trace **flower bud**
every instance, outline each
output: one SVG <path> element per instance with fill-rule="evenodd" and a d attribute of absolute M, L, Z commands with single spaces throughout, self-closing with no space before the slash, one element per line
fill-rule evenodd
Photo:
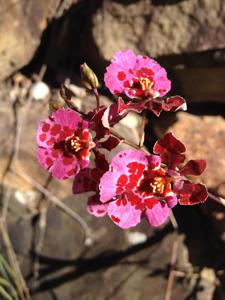
<path fill-rule="evenodd" d="M 81 76 L 81 80 L 84 87 L 90 90 L 94 90 L 98 88 L 99 84 L 98 79 L 96 75 L 89 66 L 85 63 L 80 66 Z"/>

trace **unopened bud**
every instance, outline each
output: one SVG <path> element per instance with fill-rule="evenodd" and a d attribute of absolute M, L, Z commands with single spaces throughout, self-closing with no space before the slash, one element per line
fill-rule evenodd
<path fill-rule="evenodd" d="M 99 84 L 98 79 L 96 75 L 89 66 L 85 63 L 80 66 L 81 76 L 81 80 L 84 87 L 90 90 L 94 90 L 98 88 Z"/>

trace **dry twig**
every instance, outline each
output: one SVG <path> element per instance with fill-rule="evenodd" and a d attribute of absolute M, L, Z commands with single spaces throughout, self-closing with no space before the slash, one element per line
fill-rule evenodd
<path fill-rule="evenodd" d="M 80 224 L 84 232 L 85 236 L 85 241 L 87 244 L 91 242 L 89 241 L 92 241 L 92 234 L 87 224 L 79 214 L 78 214 L 69 207 L 66 205 L 55 196 L 53 195 L 45 188 L 29 175 L 23 172 L 17 172 L 18 177 L 19 176 L 31 184 L 39 191 L 44 195 L 45 195 L 47 199 L 53 203 L 64 212 Z"/>

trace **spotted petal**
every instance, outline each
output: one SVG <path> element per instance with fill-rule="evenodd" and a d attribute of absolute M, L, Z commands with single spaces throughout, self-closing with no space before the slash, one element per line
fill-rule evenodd
<path fill-rule="evenodd" d="M 96 183 L 92 176 L 92 170 L 88 168 L 81 170 L 80 171 L 75 178 L 73 185 L 73 194 L 78 194 L 91 191 L 96 191 Z"/>
<path fill-rule="evenodd" d="M 99 201 L 99 197 L 98 195 L 94 195 L 90 197 L 89 197 L 87 205 L 87 210 L 88 212 L 96 217 L 103 217 L 105 214 L 106 216 L 108 204 L 104 204 Z"/>
<path fill-rule="evenodd" d="M 62 108 L 51 114 L 49 118 L 39 124 L 36 135 L 37 145 L 44 148 L 52 148 L 56 142 L 59 142 L 65 140 L 65 138 L 71 136 L 74 132 L 74 130 L 80 127 L 84 128 L 88 128 L 88 122 L 81 119 L 79 114 L 69 109 Z"/>
<path fill-rule="evenodd" d="M 169 132 L 162 138 L 158 140 L 155 144 L 153 148 L 153 150 L 155 154 L 159 154 L 161 158 L 163 163 L 164 163 L 171 169 L 175 169 L 177 165 L 182 164 L 185 158 L 184 151 L 185 153 L 186 149 L 183 143 L 176 138 L 172 133 L 173 132 Z"/>
<path fill-rule="evenodd" d="M 208 195 L 208 193 L 206 187 L 202 184 L 198 183 L 198 184 L 191 183 L 188 181 L 184 181 L 183 187 L 179 193 L 179 203 L 182 205 L 193 205 L 203 203 L 207 199 Z"/>
<path fill-rule="evenodd" d="M 120 205 L 118 205 L 118 201 L 113 201 L 109 203 L 108 208 L 108 214 L 109 216 L 115 224 L 124 229 L 125 229 L 136 226 L 141 220 L 141 214 L 142 214 L 141 210 L 137 209 L 136 209 L 128 202 L 124 203 L 120 201 Z"/>
<path fill-rule="evenodd" d="M 147 209 L 146 210 L 144 214 L 144 215 L 148 222 L 151 226 L 155 227 L 159 226 L 165 222 L 169 216 L 170 210 L 170 208 L 165 204 L 161 204 L 158 200 L 152 199 L 150 200 L 154 203 L 152 203 L 152 207 Z"/>
<path fill-rule="evenodd" d="M 144 152 L 131 149 L 129 150 L 121 151 L 114 157 L 109 167 L 109 171 L 104 174 L 101 179 L 99 187 L 100 191 L 100 201 L 104 203 L 108 201 L 117 195 L 123 192 L 123 190 L 131 189 L 135 187 L 146 166 L 148 165 L 148 161 L 147 157 Z"/>
<path fill-rule="evenodd" d="M 193 175 L 198 176 L 196 175 L 201 175 L 204 170 L 205 170 L 206 166 L 206 161 L 204 160 L 191 160 L 187 162 L 185 166 L 183 166 L 180 170 L 180 174 L 185 175 Z"/>

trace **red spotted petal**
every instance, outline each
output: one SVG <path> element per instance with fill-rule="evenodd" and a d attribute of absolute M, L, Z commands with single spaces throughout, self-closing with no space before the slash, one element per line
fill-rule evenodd
<path fill-rule="evenodd" d="M 208 195 L 208 193 L 206 187 L 202 184 L 198 183 L 198 184 L 191 183 L 188 181 L 184 181 L 184 184 L 182 189 L 179 193 L 179 203 L 182 205 L 193 205 L 203 203 L 207 199 Z"/>
<path fill-rule="evenodd" d="M 104 126 L 104 125 L 102 121 L 103 116 L 108 107 L 104 106 L 100 106 L 100 107 L 91 112 L 89 112 L 88 117 L 90 121 L 90 128 L 94 131 L 96 132 L 96 138 L 98 139 L 102 138 L 107 134 L 109 133 L 108 128 L 110 127 Z"/>
<path fill-rule="evenodd" d="M 95 160 L 94 158 L 96 167 L 97 168 L 105 172 L 108 170 L 109 166 L 109 164 L 104 154 L 101 153 L 95 149 L 94 151 L 93 151 L 95 155 Z"/>
<path fill-rule="evenodd" d="M 146 108 L 147 109 L 152 112 L 157 116 L 159 116 L 161 114 L 162 110 L 162 101 L 157 100 L 153 100 L 153 99 L 151 100 L 147 103 Z"/>
<path fill-rule="evenodd" d="M 80 171 L 75 178 L 75 179 L 73 183 L 73 194 L 78 194 L 91 191 L 96 191 L 96 183 L 92 176 L 92 170 L 88 168 L 87 168 Z"/>
<path fill-rule="evenodd" d="M 183 166 L 180 170 L 180 174 L 183 175 L 201 175 L 204 170 L 205 170 L 206 166 L 206 161 L 204 160 L 191 160 L 187 162 L 185 166 Z"/>
<path fill-rule="evenodd" d="M 100 148 L 104 148 L 110 151 L 119 145 L 121 141 L 119 141 L 121 140 L 115 137 L 110 135 L 105 141 L 101 142 L 98 143 L 98 147 Z"/>
<path fill-rule="evenodd" d="M 179 96 L 173 96 L 168 98 L 162 102 L 162 106 L 163 110 L 168 111 L 172 111 L 172 112 L 176 111 L 180 109 L 181 110 L 187 110 L 187 107 L 185 99 Z"/>
<path fill-rule="evenodd" d="M 118 200 L 110 202 L 108 208 L 108 214 L 109 216 L 116 225 L 124 229 L 125 229 L 136 226 L 141 221 L 141 217 L 142 211 L 138 209 L 136 209 L 129 203 L 131 202 L 123 201 L 123 199 L 118 199 Z M 122 201 L 117 201 L 120 200 Z"/>
<path fill-rule="evenodd" d="M 148 160 L 146 155 L 144 152 L 131 149 L 119 152 L 113 159 L 109 167 L 109 171 L 104 174 L 101 179 L 99 187 L 100 191 L 100 202 L 106 202 L 110 200 L 115 196 L 119 194 L 123 191 L 130 191 L 136 187 L 137 183 L 148 164 Z"/>
<path fill-rule="evenodd" d="M 102 217 L 106 215 L 107 211 L 108 204 L 104 204 L 99 201 L 99 195 L 96 194 L 88 198 L 87 209 L 88 212 L 96 217 Z"/>
<path fill-rule="evenodd" d="M 169 217 L 170 209 L 166 204 L 164 206 L 158 201 L 152 198 L 152 200 L 151 198 L 152 203 L 151 207 L 146 209 L 144 215 L 150 225 L 155 227 L 159 226 L 165 222 L 168 218 Z"/>
<path fill-rule="evenodd" d="M 165 134 L 163 138 L 159 139 L 154 146 L 154 153 L 159 154 L 163 153 L 166 151 L 168 151 L 174 153 L 184 153 L 186 150 L 184 144 L 175 137 L 172 132 L 168 132 L 170 133 Z"/>
<path fill-rule="evenodd" d="M 186 150 L 186 149 L 183 143 L 176 138 L 171 132 L 169 132 L 162 138 L 158 140 L 155 144 L 153 149 L 154 153 L 159 154 L 161 158 L 163 163 L 167 164 L 168 168 L 175 169 L 176 166 L 184 162 L 185 158 L 185 155 L 183 154 Z"/>

